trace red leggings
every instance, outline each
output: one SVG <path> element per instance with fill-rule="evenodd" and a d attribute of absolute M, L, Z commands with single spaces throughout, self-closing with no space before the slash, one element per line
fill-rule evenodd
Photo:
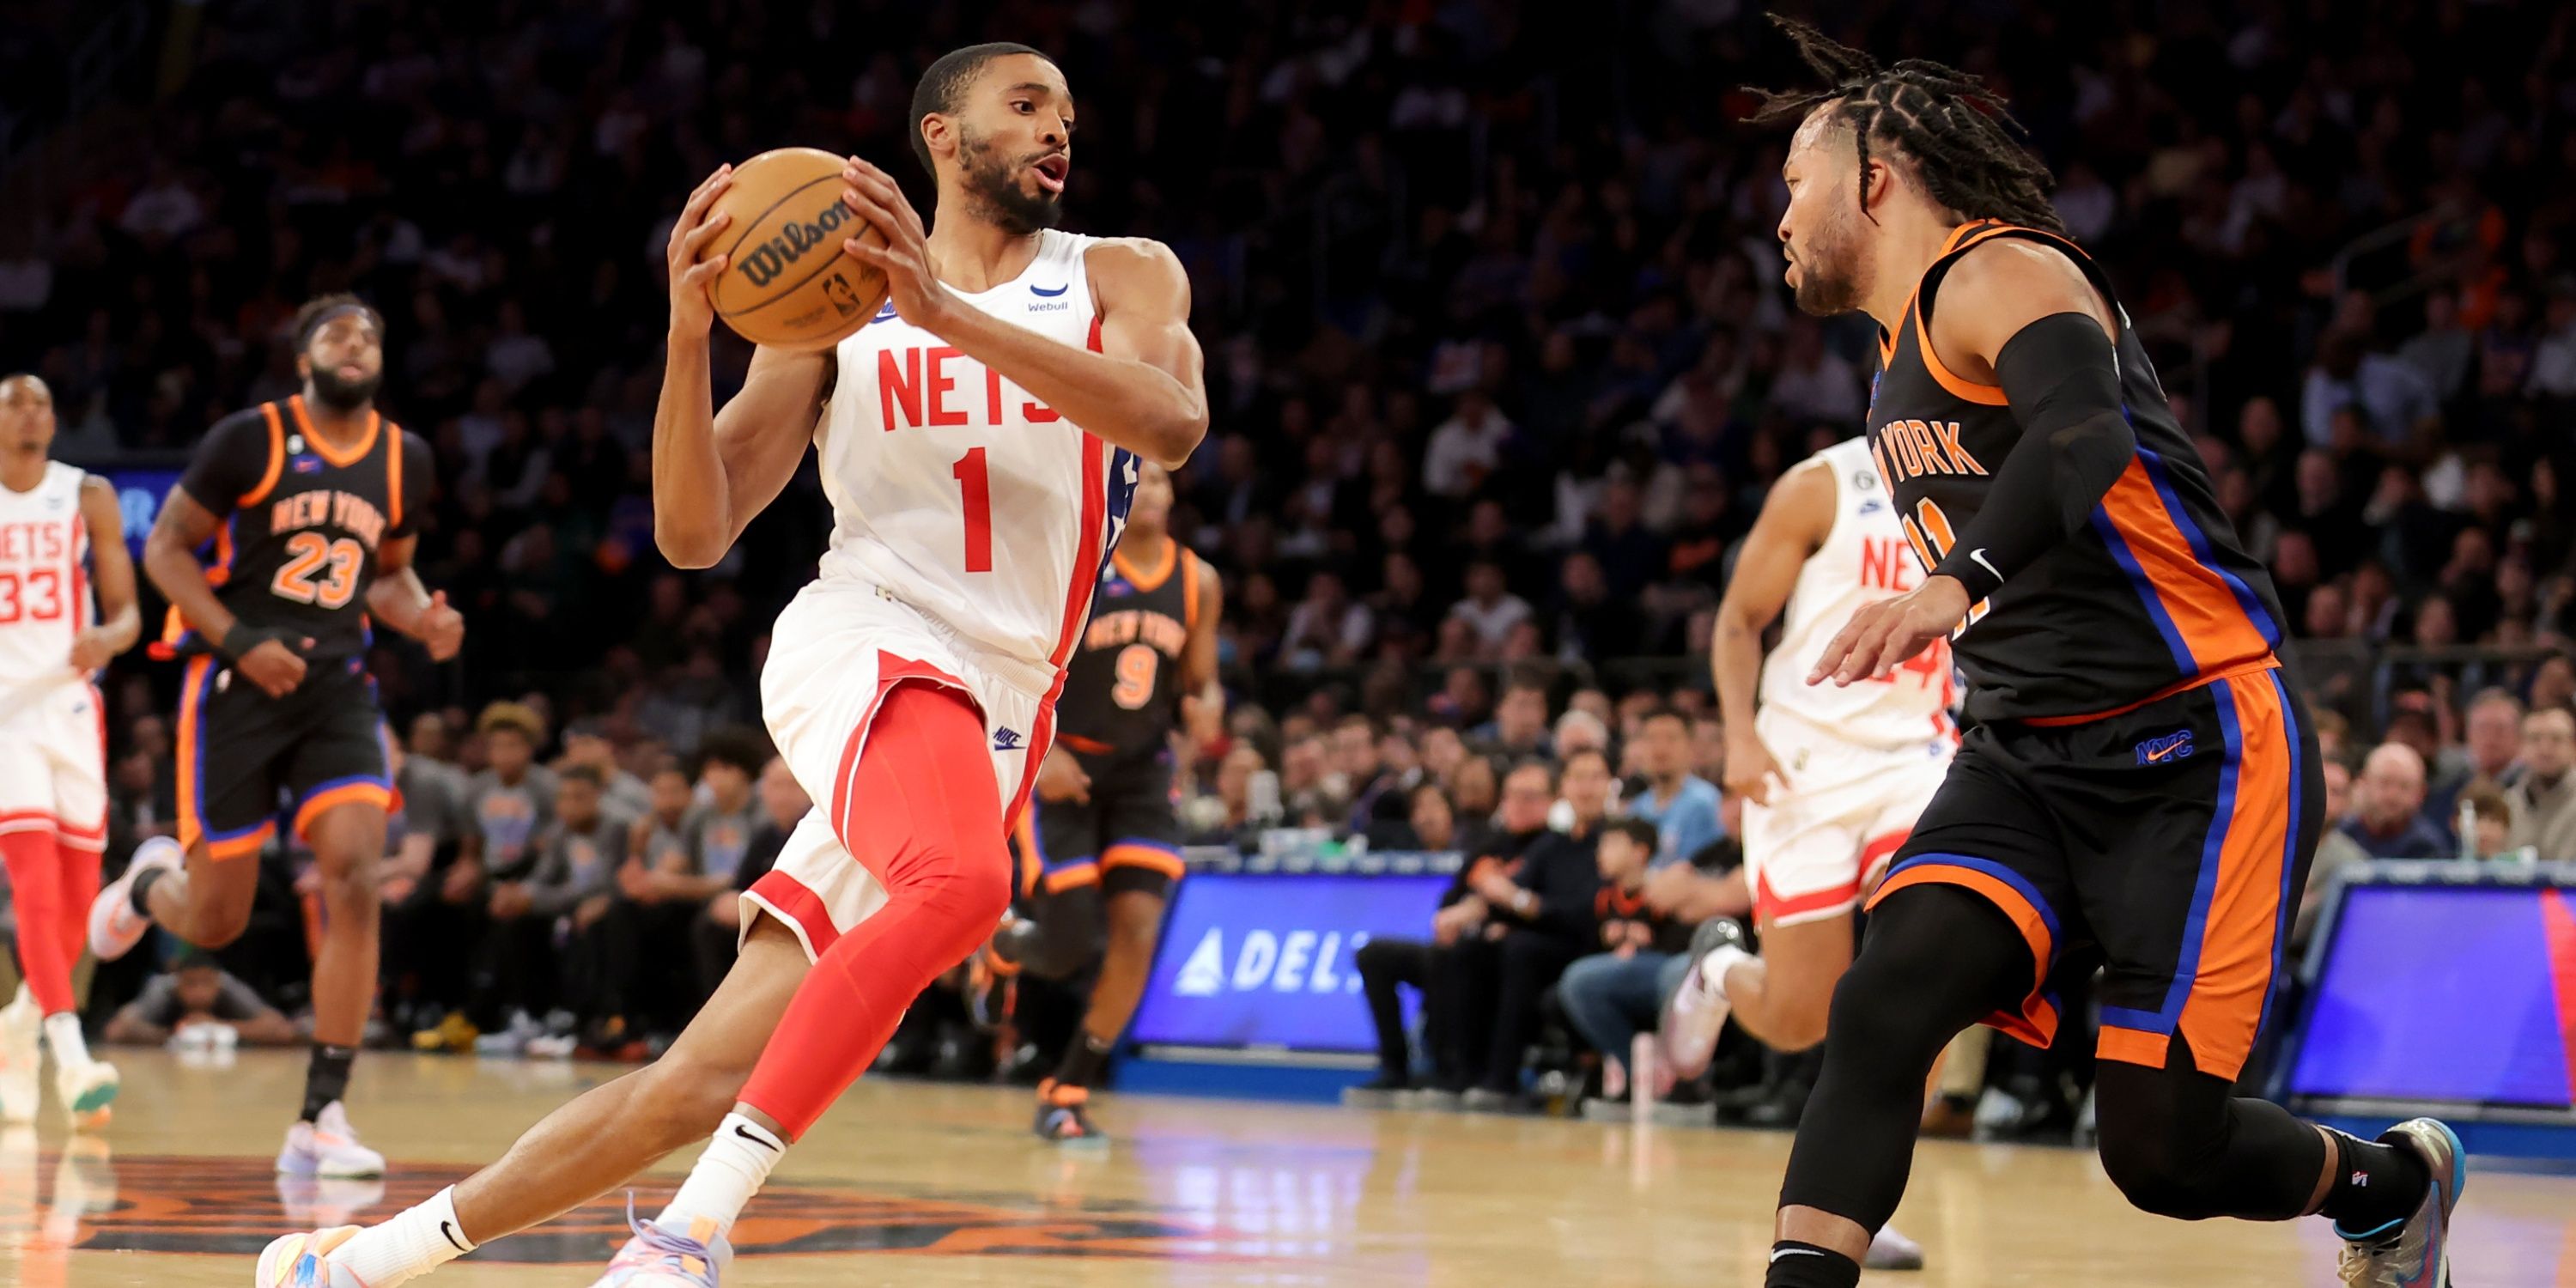
<path fill-rule="evenodd" d="M 63 847 L 52 833 L 42 832 L 0 833 L 0 865 L 5 865 L 13 891 L 18 927 L 18 962 L 29 992 L 45 1015 L 74 1011 L 72 974 L 85 943 L 87 914 L 100 885 L 100 854 Z"/>
<path fill-rule="evenodd" d="M 890 902 L 833 942 L 795 994 L 743 1091 L 741 1100 L 776 1120 L 791 1140 L 800 1137 L 874 1060 L 912 1001 L 940 975 L 970 955 L 994 930 L 1009 901 L 1011 882 L 999 793 L 984 720 L 964 694 L 942 686 L 905 682 L 886 695 L 868 731 L 843 816 L 831 821 L 844 847 L 885 886 Z"/>

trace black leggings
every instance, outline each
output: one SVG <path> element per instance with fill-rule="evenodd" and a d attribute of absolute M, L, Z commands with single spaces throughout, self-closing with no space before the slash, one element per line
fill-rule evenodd
<path fill-rule="evenodd" d="M 1971 891 L 1935 883 L 1899 889 L 1874 911 L 1854 962 L 1834 992 L 1821 1076 L 1801 1121 L 1783 1185 L 1781 1204 L 1817 1208 L 1876 1232 L 1894 1212 L 1909 1176 L 1927 1075 L 1940 1051 L 1960 1030 L 1996 1011 L 2016 1009 L 2029 988 L 2032 966 L 2024 939 L 1999 909 Z M 2221 1216 L 2284 1221 L 2313 1209 L 2329 1156 L 2319 1131 L 2266 1101 L 2233 1098 L 2229 1081 L 2197 1071 L 2179 1034 L 2163 1070 L 2103 1060 L 2096 1080 L 2100 1154 L 2108 1175 L 2135 1207 L 2188 1221 Z"/>

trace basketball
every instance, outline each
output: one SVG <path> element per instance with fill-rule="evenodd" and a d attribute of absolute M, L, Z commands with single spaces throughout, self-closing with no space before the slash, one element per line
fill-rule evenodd
<path fill-rule="evenodd" d="M 866 324 L 886 300 L 887 286 L 883 273 L 842 253 L 841 242 L 853 234 L 880 244 L 884 235 L 841 202 L 843 158 L 816 148 L 784 148 L 761 153 L 742 163 L 711 212 L 732 215 L 731 223 L 706 246 L 706 253 L 731 256 L 724 271 L 709 286 L 715 314 L 741 336 L 759 345 L 792 350 L 817 350 L 831 347 Z"/>

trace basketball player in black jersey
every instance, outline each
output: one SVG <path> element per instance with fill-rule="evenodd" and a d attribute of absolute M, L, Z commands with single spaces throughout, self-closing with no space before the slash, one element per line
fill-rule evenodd
<path fill-rule="evenodd" d="M 2052 978 L 2102 968 L 2098 1132 L 2105 1171 L 2139 1208 L 2171 1217 L 2277 1220 L 2323 1211 L 2347 1240 L 2343 1273 L 2350 1284 L 2440 1284 L 2450 1215 L 2463 1177 L 2456 1138 L 2421 1118 L 2366 1144 L 2230 1092 L 2262 1021 L 2323 810 L 2318 751 L 2302 706 L 2276 655 L 2282 616 L 2266 573 L 2236 539 L 2104 274 L 2062 232 L 2044 167 L 2005 132 L 2002 104 L 1969 76 L 1917 59 L 1887 68 L 1799 23 L 1777 20 L 1826 84 L 1813 92 L 1769 95 L 1757 119 L 1800 122 L 1783 170 L 1790 198 L 1779 229 L 1799 307 L 1816 315 L 1865 310 L 1881 323 L 1884 361 L 1866 428 L 1927 579 L 1916 591 L 1859 610 L 1808 680 L 1847 684 L 1886 673 L 1946 634 L 1968 679 L 1970 731 L 1947 779 L 1871 899 L 1871 922 L 1830 1009 L 1824 1065 L 1786 1170 L 1768 1286 L 1852 1288 L 1869 1238 L 1893 1214 L 1907 1179 L 1926 1074 L 1951 1036 L 1981 1018 L 2035 1043 L 2053 1041 L 2059 1019 Z"/>
<path fill-rule="evenodd" d="M 383 363 L 381 317 L 355 297 L 339 293 L 307 302 L 294 319 L 301 394 L 226 417 L 206 434 L 146 540 L 145 571 L 173 607 L 157 656 L 186 660 L 177 735 L 179 840 L 146 843 L 122 878 L 102 891 L 91 913 L 91 946 L 102 960 L 122 956 L 155 922 L 198 947 L 218 948 L 241 934 L 252 908 L 261 851 L 284 821 L 314 850 L 326 909 L 322 945 L 313 965 L 314 1043 L 301 1112 L 277 1161 L 281 1174 L 333 1177 L 380 1176 L 384 1160 L 357 1142 L 341 1103 L 377 979 L 378 874 L 392 795 L 382 714 L 364 665 L 371 620 L 421 640 L 434 660 L 452 658 L 463 640 L 462 616 L 423 588 L 411 565 L 417 525 L 433 478 L 429 448 L 373 409 Z"/>
<path fill-rule="evenodd" d="M 1155 952 L 1169 889 L 1182 872 L 1169 740 L 1177 717 L 1212 726 L 1222 717 L 1222 694 L 1215 681 L 1221 590 L 1218 574 L 1167 533 L 1174 489 L 1161 466 L 1143 466 L 1124 533 L 1097 589 L 1082 643 L 1069 665 L 1055 745 L 1042 763 L 1033 800 L 1014 839 L 1023 869 L 1021 916 L 995 935 L 994 955 L 1043 977 L 1062 980 L 1099 965 L 1086 1013 L 1056 1072 L 1039 1085 L 1036 1132 L 1045 1139 L 1069 1142 L 1102 1139 L 1085 1111 L 1090 1091 L 1139 1002 Z"/>

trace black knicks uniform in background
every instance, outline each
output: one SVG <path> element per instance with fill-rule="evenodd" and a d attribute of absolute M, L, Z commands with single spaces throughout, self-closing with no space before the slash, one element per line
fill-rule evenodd
<path fill-rule="evenodd" d="M 1090 779 L 1088 803 L 1031 801 L 1018 834 L 1026 890 L 1052 894 L 1096 883 L 1108 894 L 1131 889 L 1165 894 L 1182 870 L 1168 739 L 1179 715 L 1181 662 L 1199 611 L 1198 558 L 1177 541 L 1167 539 L 1157 566 L 1140 568 L 1116 552 L 1095 594 L 1092 611 L 1059 701 L 1057 742 L 1074 756 Z"/>
<path fill-rule="evenodd" d="M 284 792 L 297 833 L 325 808 L 351 800 L 391 801 L 383 720 L 364 663 L 370 636 L 365 607 L 380 542 L 413 533 L 433 476 L 428 445 L 371 411 L 358 443 L 342 452 L 313 434 L 302 398 L 298 396 L 238 413 L 219 422 L 200 441 L 179 487 L 221 521 L 205 570 L 219 601 L 244 623 L 312 639 L 304 681 L 283 699 L 272 699 L 240 677 L 173 610 L 155 655 L 187 658 L 177 726 L 179 841 L 190 848 L 203 836 L 216 859 L 256 854 L 273 834 Z"/>
<path fill-rule="evenodd" d="M 2283 618 L 2266 572 L 2241 546 L 2104 274 L 2072 242 L 2045 232 L 1985 220 L 1962 226 L 1925 274 L 1895 336 L 1881 338 L 1884 366 L 1867 419 L 1870 445 L 1923 567 L 1936 566 L 1975 515 L 2023 429 L 2001 389 L 1949 373 L 1927 341 L 1940 282 L 1962 253 L 1986 240 L 2015 236 L 2058 249 L 2083 269 L 2122 323 L 2115 344 L 2122 397 L 2138 443 L 2134 456 L 2081 529 L 1972 608 L 1953 650 L 1968 681 L 1969 732 L 1944 784 L 1870 902 L 1908 885 L 1938 881 L 1975 890 L 2016 922 L 2034 957 L 2033 990 L 2019 1012 L 1989 1022 L 2043 1046 L 2054 1040 L 2060 1004 L 2047 985 L 2060 960 L 2105 963 L 2099 1056 L 2160 1069 L 2183 1046 L 2200 1072 L 2235 1078 L 2260 1028 L 2323 811 L 2316 740 L 2276 658 Z"/>

